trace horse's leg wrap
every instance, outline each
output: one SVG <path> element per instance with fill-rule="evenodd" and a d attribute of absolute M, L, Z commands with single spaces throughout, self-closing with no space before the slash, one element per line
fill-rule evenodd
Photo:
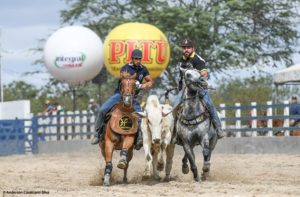
<path fill-rule="evenodd" d="M 112 162 L 107 162 L 104 170 L 104 174 L 111 174 L 113 167 L 112 166 Z"/>
<path fill-rule="evenodd" d="M 112 162 L 107 162 L 104 170 L 103 185 L 105 186 L 109 186 L 110 184 L 110 175 L 112 171 L 113 167 L 112 166 Z"/>
<path fill-rule="evenodd" d="M 209 172 L 210 168 L 210 162 L 204 162 L 203 169 L 202 167 L 203 172 Z"/>
<path fill-rule="evenodd" d="M 121 169 L 125 169 L 127 165 L 127 157 L 128 151 L 126 149 L 122 149 L 120 152 L 120 155 L 121 159 L 120 159 L 118 164 L 117 167 Z"/>
<path fill-rule="evenodd" d="M 122 149 L 120 152 L 120 154 L 121 158 L 125 158 L 126 160 L 128 152 L 126 149 Z"/>
<path fill-rule="evenodd" d="M 210 161 L 211 153 L 209 147 L 205 147 L 204 146 L 203 151 L 204 162 L 209 162 Z"/>

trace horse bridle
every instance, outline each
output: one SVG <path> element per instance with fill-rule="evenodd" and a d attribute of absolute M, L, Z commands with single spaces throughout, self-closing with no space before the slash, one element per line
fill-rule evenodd
<path fill-rule="evenodd" d="M 122 100 L 125 105 L 129 103 L 130 103 L 130 106 L 132 106 L 133 100 L 134 90 L 133 88 L 133 92 L 132 94 L 128 93 L 124 93 L 124 95 L 122 91 Z M 131 78 L 123 78 L 127 80 L 126 86 L 125 88 L 125 92 L 129 92 L 130 84 L 130 82 Z M 135 86 L 134 87 L 135 89 Z"/>

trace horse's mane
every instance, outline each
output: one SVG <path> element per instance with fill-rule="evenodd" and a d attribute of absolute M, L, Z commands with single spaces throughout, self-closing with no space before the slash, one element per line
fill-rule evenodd
<path fill-rule="evenodd" d="M 131 79 L 136 78 L 136 73 L 132 75 L 128 72 L 126 71 L 122 72 L 121 72 L 120 76 L 121 74 L 121 78 L 122 78 L 129 79 L 127 78 Z"/>

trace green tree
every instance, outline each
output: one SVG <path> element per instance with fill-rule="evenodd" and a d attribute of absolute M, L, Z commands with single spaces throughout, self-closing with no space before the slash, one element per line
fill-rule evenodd
<path fill-rule="evenodd" d="M 24 100 L 30 100 L 31 104 L 31 111 L 34 113 L 41 111 L 43 106 L 39 103 L 45 101 L 41 101 L 39 97 L 39 90 L 34 86 L 23 81 L 14 81 L 5 86 L 4 84 L 4 101 Z"/>
<path fill-rule="evenodd" d="M 61 11 L 62 23 L 67 24 L 78 23 L 88 27 L 94 31 L 104 40 L 112 29 L 118 25 L 128 22 L 140 22 L 152 24 L 160 29 L 168 38 L 171 48 L 171 56 L 169 64 L 166 70 L 159 78 L 155 79 L 155 88 L 164 88 L 177 85 L 178 80 L 178 68 L 176 67 L 180 53 L 180 48 L 179 44 L 183 37 L 187 36 L 195 40 L 197 52 L 207 61 L 211 74 L 216 77 L 220 73 L 228 70 L 256 68 L 260 71 L 266 67 L 275 67 L 279 64 L 292 65 L 291 55 L 296 52 L 297 43 L 299 36 L 296 28 L 299 23 L 299 15 L 296 8 L 300 5 L 300 0 L 291 1 L 287 0 L 213 0 L 209 1 L 203 0 L 170 0 L 166 1 L 160 0 L 65 0 L 68 6 L 65 10 Z M 72 110 L 72 99 L 74 87 L 76 96 L 76 106 L 79 111 L 85 109 L 89 98 L 97 99 L 101 103 L 113 93 L 117 80 L 105 71 L 103 74 L 107 76 L 99 86 L 89 83 L 84 86 L 75 87 L 52 80 L 44 87 L 39 90 L 39 103 L 34 108 L 34 112 L 43 107 L 43 102 L 47 99 L 59 102 L 68 110 Z M 237 86 L 246 82 L 229 81 L 228 87 L 221 84 L 218 88 L 218 94 L 214 94 L 217 103 L 224 102 L 224 103 L 245 102 L 240 94 L 242 92 L 259 102 L 264 102 L 261 96 L 256 99 L 247 92 L 243 92 L 242 88 L 232 88 L 233 99 L 225 90 L 232 84 Z M 267 90 L 268 98 L 271 90 Z M 232 77 L 237 73 L 232 72 Z M 252 86 L 248 88 L 258 88 Z M 265 95 L 266 91 L 261 93 Z"/>
<path fill-rule="evenodd" d="M 14 81 L 5 86 L 4 84 L 4 100 L 7 101 L 17 100 L 28 99 L 33 99 L 37 98 L 38 94 L 38 89 L 32 85 L 27 83 L 23 81 Z"/>
<path fill-rule="evenodd" d="M 224 83 L 224 80 L 221 80 L 217 83 L 221 84 L 216 92 L 213 91 L 212 94 L 213 99 L 216 104 L 224 103 L 227 105 L 232 106 L 236 103 L 240 103 L 243 105 L 250 105 L 252 101 L 260 104 L 264 104 L 268 101 L 272 100 L 272 78 L 268 77 L 252 77 L 244 79 L 236 78 L 238 79 L 228 81 Z"/>
<path fill-rule="evenodd" d="M 128 22 L 140 22 L 149 23 L 156 26 L 164 32 L 170 42 L 172 51 L 171 58 L 166 74 L 155 81 L 162 86 L 171 85 L 173 86 L 177 84 L 177 72 L 176 66 L 179 53 L 179 44 L 182 38 L 188 36 L 195 40 L 197 50 L 206 60 L 210 66 L 210 70 L 214 75 L 227 69 L 248 68 L 255 67 L 260 69 L 266 66 L 270 67 L 275 66 L 279 63 L 292 64 L 291 56 L 296 50 L 298 35 L 296 25 L 299 21 L 299 16 L 296 7 L 299 6 L 299 0 L 290 1 L 286 0 L 216 0 L 209 1 L 199 0 L 188 1 L 188 0 L 170 1 L 154 0 L 67 0 L 69 7 L 62 11 L 62 18 L 64 23 L 75 23 L 79 22 L 92 29 L 103 39 L 115 26 Z"/>

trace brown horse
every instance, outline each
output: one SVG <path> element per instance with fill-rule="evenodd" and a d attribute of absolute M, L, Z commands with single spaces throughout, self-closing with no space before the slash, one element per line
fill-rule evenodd
<path fill-rule="evenodd" d="M 300 136 L 300 130 L 294 130 L 292 131 L 291 132 L 291 136 Z M 300 122 L 299 122 L 294 125 L 296 127 L 300 127 Z"/>
<path fill-rule="evenodd" d="M 274 128 L 279 127 L 283 127 L 284 123 L 285 122 L 281 119 L 272 119 L 272 124 Z M 260 127 L 267 127 L 267 121 L 266 119 L 262 119 L 257 121 L 257 126 Z M 290 132 L 290 136 L 300 136 L 300 130 L 293 130 Z M 274 135 L 277 136 L 284 136 L 284 131 L 278 131 L 274 132 Z M 300 125 L 300 123 L 299 123 L 295 125 L 295 127 L 299 127 Z"/>
<path fill-rule="evenodd" d="M 127 182 L 127 171 L 129 163 L 132 158 L 133 154 L 133 147 L 135 136 L 137 131 L 138 123 L 138 118 L 130 114 L 134 112 L 133 103 L 134 94 L 135 90 L 135 84 L 136 74 L 132 75 L 128 73 L 121 73 L 121 90 L 122 100 L 111 110 L 110 114 L 110 118 L 106 124 L 105 131 L 105 140 L 99 144 L 102 154 L 105 159 L 106 163 L 103 180 L 103 186 L 110 186 L 110 176 L 112 169 L 112 156 L 114 150 L 120 150 L 120 159 L 118 163 L 117 167 L 124 170 L 123 182 Z"/>

